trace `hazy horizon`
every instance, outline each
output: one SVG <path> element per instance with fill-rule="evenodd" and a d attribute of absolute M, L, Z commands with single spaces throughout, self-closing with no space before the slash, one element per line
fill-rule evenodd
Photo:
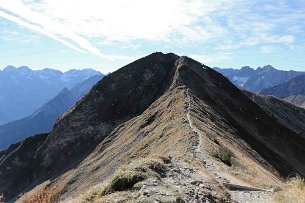
<path fill-rule="evenodd" d="M 110 1 L 93 0 L 89 2 L 80 0 L 68 0 L 64 1 L 54 0 L 0 0 L 0 42 L 2 51 L 0 53 L 0 67 L 4 67 L 10 64 L 17 66 L 25 65 L 37 69 L 48 67 L 63 70 L 74 68 L 92 68 L 104 72 L 111 72 L 137 59 L 156 51 L 171 52 L 181 55 L 187 55 L 211 67 L 239 68 L 248 65 L 252 67 L 257 67 L 269 64 L 280 69 L 291 70 L 305 70 L 305 53 L 304 26 L 298 22 L 304 22 L 305 18 L 304 10 L 305 2 L 300 0 L 263 1 L 252 0 L 246 1 L 236 0 L 230 1 L 226 0 L 212 1 L 191 0 L 145 1 L 138 0 L 122 1 L 118 0 Z"/>
<path fill-rule="evenodd" d="M 104 74 L 107 74 L 116 70 L 128 64 L 128 63 L 125 64 L 120 67 L 114 68 L 113 69 L 115 70 L 107 72 L 103 68 L 103 67 L 98 68 L 92 67 L 51 67 L 33 67 L 26 65 L 11 65 L 11 64 L 4 66 L 0 67 L 0 71 L 3 71 L 6 67 L 11 66 L 16 67 L 14 68 L 19 68 L 23 66 L 25 66 L 31 69 L 37 71 L 35 70 L 52 69 L 57 70 L 63 72 L 63 73 L 68 71 L 71 70 L 77 70 L 92 69 L 98 71 L 99 71 Z M 236 69 L 240 70 L 242 68 L 246 66 L 248 66 L 251 68 L 257 70 L 255 69 L 261 68 L 265 66 L 270 65 L 276 69 L 278 70 L 291 71 L 291 70 L 296 71 L 305 71 L 305 67 L 304 69 L 300 68 L 292 68 L 278 67 L 271 64 L 266 64 L 258 66 L 251 66 L 246 64 L 240 67 L 227 67 L 209 66 L 213 68 L 230 69 Z M 130 64 L 132 62 L 131 60 Z"/>

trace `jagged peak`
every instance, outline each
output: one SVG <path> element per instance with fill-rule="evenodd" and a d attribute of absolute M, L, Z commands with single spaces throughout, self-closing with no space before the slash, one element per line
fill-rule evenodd
<path fill-rule="evenodd" d="M 239 70 L 243 71 L 247 71 L 252 70 L 250 71 L 255 70 L 249 66 L 244 66 Z"/>
<path fill-rule="evenodd" d="M 259 67 L 255 70 L 260 71 L 268 71 L 277 70 L 271 65 L 266 65 L 262 67 Z"/>
<path fill-rule="evenodd" d="M 10 71 L 18 69 L 14 66 L 10 65 L 9 65 L 7 66 L 2 70 L 5 71 Z"/>
<path fill-rule="evenodd" d="M 22 66 L 18 67 L 18 69 L 23 70 L 32 70 L 27 66 Z"/>
<path fill-rule="evenodd" d="M 270 65 L 267 65 L 262 68 L 264 70 L 275 70 L 275 68 L 274 67 Z"/>
<path fill-rule="evenodd" d="M 18 70 L 24 74 L 29 74 L 33 72 L 33 70 L 26 66 L 22 66 L 18 67 Z"/>

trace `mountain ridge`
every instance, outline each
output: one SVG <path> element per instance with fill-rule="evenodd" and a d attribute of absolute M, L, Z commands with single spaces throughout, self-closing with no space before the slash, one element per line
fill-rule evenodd
<path fill-rule="evenodd" d="M 158 156 L 172 163 L 165 166 L 164 176 L 168 178 L 160 180 L 171 180 L 168 173 L 172 171 L 170 167 L 181 166 L 172 175 L 180 180 L 186 170 L 190 174 L 197 174 L 200 180 L 209 182 L 219 191 L 230 190 L 233 199 L 235 193 L 227 186 L 237 185 L 245 188 L 245 181 L 252 185 L 274 184 L 283 183 L 285 178 L 294 173 L 305 175 L 304 161 L 305 145 L 305 138 L 289 129 L 250 99 L 224 76 L 210 68 L 192 59 L 171 54 L 165 54 L 158 52 L 145 57 L 125 66 L 101 80 L 68 112 L 58 120 L 52 131 L 35 150 L 35 156 L 21 166 L 8 161 L 0 165 L 0 190 L 5 190 L 9 197 L 25 189 L 12 180 L 12 172 L 7 170 L 3 164 L 10 165 L 15 172 L 20 171 L 23 176 L 15 177 L 15 181 L 30 183 L 27 187 L 28 192 L 34 187 L 37 195 L 41 192 L 52 192 L 53 196 L 63 201 L 69 201 L 74 198 L 79 201 L 80 195 L 101 184 L 108 184 L 107 180 L 117 180 L 115 175 L 119 168 L 136 160 Z M 108 194 L 104 194 L 103 198 L 111 197 L 118 192 L 120 198 L 128 199 L 130 194 L 149 202 L 153 196 L 143 196 L 141 192 L 147 189 L 149 194 L 160 195 L 152 192 L 157 188 L 144 178 L 145 185 L 134 191 L 126 186 L 127 194 L 120 190 L 115 190 Z M 194 195 L 189 195 L 185 187 L 178 185 L 180 198 L 186 201 L 194 201 Z M 217 154 L 225 149 L 231 152 L 228 163 L 221 162 Z M 228 198 L 226 192 L 218 193 L 205 198 L 205 200 Z M 185 182 L 194 193 L 196 183 Z M 236 170 L 241 170 L 242 177 L 226 171 Z M 11 155 L 10 160 L 18 158 L 20 151 Z M 31 175 L 26 176 L 21 172 L 28 169 Z M 177 200 L 177 194 L 169 191 L 170 195 Z M 174 190 L 175 185 L 173 181 L 169 186 Z M 156 180 L 157 186 L 162 186 L 162 182 Z M 1 187 L 2 183 L 7 183 L 6 188 Z M 199 189 L 203 194 L 208 195 L 206 191 Z"/>

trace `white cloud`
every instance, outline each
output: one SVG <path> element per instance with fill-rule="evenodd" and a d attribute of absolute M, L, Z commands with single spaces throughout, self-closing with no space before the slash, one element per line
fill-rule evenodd
<path fill-rule="evenodd" d="M 212 12 L 220 12 L 233 6 L 235 1 L 220 0 L 218 1 L 208 0 L 204 1 L 200 0 L 156 0 L 152 1 L 142 0 L 106 0 L 42 0 L 38 1 L 30 0 L 0 0 L 1 17 L 2 17 L 52 38 L 76 50 L 81 50 L 110 59 L 115 57 L 102 54 L 100 50 L 90 43 L 88 39 L 95 37 L 105 41 L 111 41 L 146 40 L 170 42 L 179 41 L 177 38 L 184 42 L 190 42 L 208 40 L 221 35 L 224 31 L 220 25 L 208 17 Z"/>
<path fill-rule="evenodd" d="M 192 40 L 193 33 L 186 32 L 199 22 L 207 22 L 203 18 L 207 16 L 212 12 L 219 11 L 231 5 L 226 5 L 224 0 L 216 1 L 208 0 L 204 1 L 200 0 L 156 0 L 152 1 L 144 0 L 113 0 L 109 1 L 101 0 L 92 0 L 88 1 L 80 0 L 54 0 L 52 1 L 43 1 L 39 6 L 39 10 L 46 16 L 68 27 L 73 31 L 85 36 L 94 36 L 103 37 L 107 40 L 112 41 L 120 41 L 137 39 L 152 40 L 169 40 L 172 36 L 177 34 Z M 207 29 L 214 26 L 212 23 L 206 23 Z M 196 36 L 195 40 L 199 39 Z"/>
<path fill-rule="evenodd" d="M 274 49 L 274 47 L 268 46 L 263 46 L 261 47 L 260 48 L 260 52 L 264 54 L 268 54 L 272 52 Z"/>
<path fill-rule="evenodd" d="M 105 45 L 118 44 L 125 48 L 129 45 L 133 49 L 140 47 L 134 41 L 157 41 L 163 43 L 171 48 L 180 43 L 184 46 L 191 46 L 188 44 L 198 44 L 211 43 L 215 49 L 222 50 L 238 49 L 244 47 L 255 46 L 259 47 L 274 44 L 283 44 L 291 47 L 296 40 L 292 30 L 287 29 L 292 26 L 294 31 L 299 29 L 297 22 L 304 17 L 303 12 L 295 12 L 280 0 L 272 4 L 255 0 L 244 1 L 240 0 L 127 0 L 0 0 L 0 16 L 27 28 L 49 37 L 75 50 L 90 53 L 111 60 L 133 60 L 137 56 L 107 55 L 101 46 Z M 206 56 L 199 54 L 195 55 L 203 61 L 227 60 L 231 54 L 217 54 Z"/>
<path fill-rule="evenodd" d="M 260 34 L 249 36 L 244 39 L 240 40 L 240 42 L 229 41 L 223 44 L 218 45 L 216 48 L 218 50 L 229 50 L 238 49 L 242 47 L 249 47 L 258 45 L 263 44 L 261 45 L 280 44 L 284 44 L 288 46 L 288 47 L 292 47 L 292 42 L 293 44 L 295 40 L 294 36 L 290 35 L 273 35 L 266 33 L 262 33 Z"/>
<path fill-rule="evenodd" d="M 196 54 L 190 55 L 190 57 L 200 62 L 205 63 L 214 63 L 224 61 L 231 59 L 232 55 L 232 53 L 228 52 L 223 52 L 225 53 L 220 53 L 212 55 L 198 54 Z"/>
<path fill-rule="evenodd" d="M 246 40 L 239 45 L 252 46 L 262 43 L 263 44 L 288 44 L 288 45 L 294 42 L 294 37 L 291 35 L 280 35 L 282 36 L 274 35 L 269 35 L 265 33 L 262 33 L 262 34 L 255 36 Z"/>
<path fill-rule="evenodd" d="M 40 37 L 37 35 L 32 33 L 28 33 L 22 32 L 7 28 L 3 27 L 2 28 L 0 31 L 0 39 L 4 41 L 9 41 L 21 44 L 31 44 L 40 42 Z"/>
<path fill-rule="evenodd" d="M 4 18 L 18 24 L 19 25 L 25 27 L 29 29 L 37 32 L 47 36 L 54 40 L 58 41 L 67 46 L 75 50 L 82 52 L 84 52 L 84 51 L 80 49 L 66 41 L 60 38 L 54 34 L 43 29 L 36 25 L 31 24 L 24 21 L 14 16 L 1 11 L 0 12 L 0 17 Z"/>

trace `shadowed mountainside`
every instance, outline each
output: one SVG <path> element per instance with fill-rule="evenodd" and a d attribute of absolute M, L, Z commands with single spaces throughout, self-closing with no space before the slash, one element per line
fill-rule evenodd
<path fill-rule="evenodd" d="M 305 75 L 302 75 L 295 77 L 286 82 L 267 89 L 262 90 L 260 93 L 264 95 L 271 95 L 291 103 L 301 107 L 305 108 Z"/>
<path fill-rule="evenodd" d="M 245 94 L 262 108 L 271 114 L 271 115 L 276 117 L 279 121 L 292 130 L 304 136 L 305 136 L 305 109 L 296 106 L 288 102 L 286 102 L 272 96 L 267 96 L 261 95 L 257 93 L 254 93 L 244 90 L 243 91 Z"/>

